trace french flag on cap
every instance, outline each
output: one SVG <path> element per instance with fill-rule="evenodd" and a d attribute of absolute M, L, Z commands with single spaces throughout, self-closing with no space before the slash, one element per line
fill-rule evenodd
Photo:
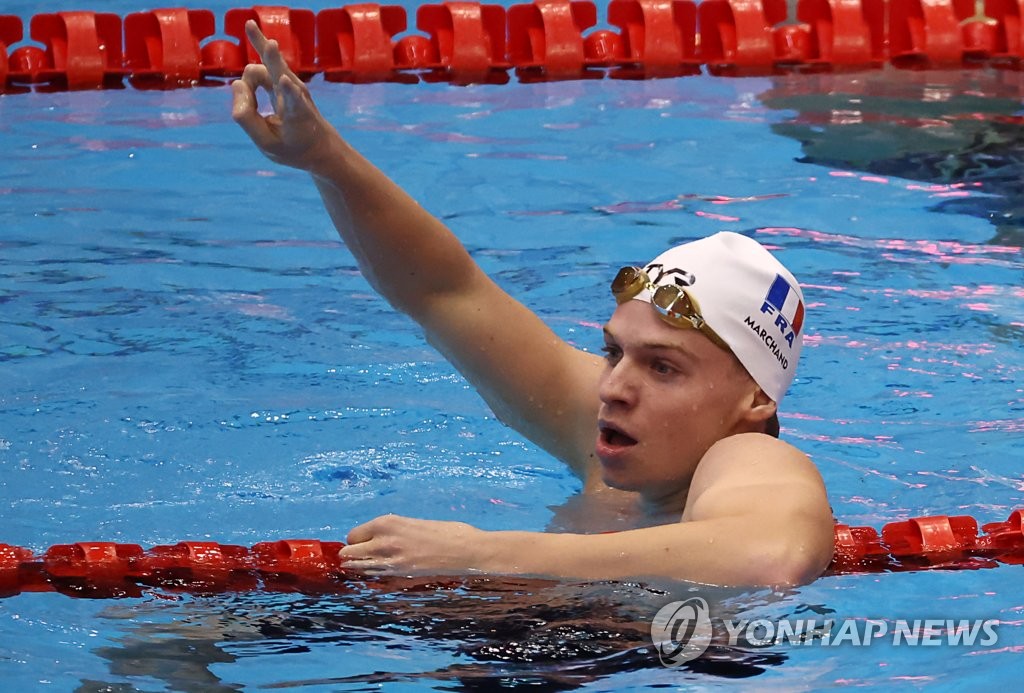
<path fill-rule="evenodd" d="M 765 313 L 776 312 L 775 324 L 781 328 L 784 333 L 789 332 L 786 337 L 786 341 L 792 346 L 792 341 L 800 332 L 804 318 L 804 305 L 798 293 L 781 275 L 777 275 L 769 289 L 761 311 Z"/>

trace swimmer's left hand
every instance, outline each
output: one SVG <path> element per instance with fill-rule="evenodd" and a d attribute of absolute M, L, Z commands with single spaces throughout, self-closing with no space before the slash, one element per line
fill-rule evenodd
<path fill-rule="evenodd" d="M 390 514 L 378 517 L 351 530 L 347 538 L 347 546 L 341 550 L 340 555 L 346 568 L 366 575 L 385 576 L 463 575 L 484 570 L 477 553 L 484 542 L 486 532 L 465 523 L 416 519 Z"/>

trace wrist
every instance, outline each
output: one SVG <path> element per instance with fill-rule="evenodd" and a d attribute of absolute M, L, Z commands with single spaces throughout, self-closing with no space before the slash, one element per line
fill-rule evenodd
<path fill-rule="evenodd" d="M 502 543 L 501 532 L 484 530 L 468 525 L 472 532 L 466 537 L 469 550 L 468 555 L 468 567 L 474 572 L 485 574 L 503 573 L 498 558 L 501 552 L 500 546 Z"/>
<path fill-rule="evenodd" d="M 544 535 L 519 531 L 488 531 L 480 530 L 482 536 L 478 537 L 477 547 L 474 552 L 477 567 L 484 572 L 494 574 L 516 575 L 529 574 L 536 572 L 529 563 L 531 545 L 536 546 L 535 542 L 543 540 Z"/>
<path fill-rule="evenodd" d="M 356 152 L 340 135 L 331 125 L 324 124 L 325 130 L 319 144 L 313 148 L 302 167 L 312 176 L 316 179 L 327 181 L 335 180 L 343 172 L 341 168 L 349 163 Z"/>

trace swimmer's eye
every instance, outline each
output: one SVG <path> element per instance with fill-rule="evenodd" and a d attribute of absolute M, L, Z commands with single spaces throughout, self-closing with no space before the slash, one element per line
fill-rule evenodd
<path fill-rule="evenodd" d="M 672 365 L 662 361 L 653 361 L 651 364 L 651 370 L 655 372 L 656 374 L 664 376 L 672 375 L 678 372 L 678 369 L 673 366 Z"/>
<path fill-rule="evenodd" d="M 605 345 L 601 350 L 604 354 L 604 358 L 608 363 L 613 365 L 620 360 L 622 353 L 619 347 L 611 345 Z"/>

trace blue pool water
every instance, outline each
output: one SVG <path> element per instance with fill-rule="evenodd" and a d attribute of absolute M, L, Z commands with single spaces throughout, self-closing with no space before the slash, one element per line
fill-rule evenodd
<path fill-rule="evenodd" d="M 0 96 L 0 446 L 1 542 L 42 551 L 53 544 L 96 539 L 153 546 L 193 538 L 245 545 L 289 536 L 342 540 L 350 527 L 384 512 L 466 521 L 488 529 L 544 529 L 579 484 L 556 462 L 499 424 L 465 382 L 363 281 L 302 174 L 266 163 L 229 119 L 226 88 L 166 92 L 118 91 Z M 671 243 L 727 229 L 753 235 L 774 248 L 806 286 L 808 338 L 802 370 L 783 407 L 784 436 L 808 452 L 823 471 L 838 520 L 869 526 L 929 514 L 965 514 L 996 522 L 1024 503 L 1019 461 L 1024 450 L 1024 280 L 1019 79 L 1016 73 L 975 70 L 729 79 L 704 76 L 645 82 L 600 81 L 456 88 L 440 85 L 310 85 L 322 109 L 357 146 L 452 227 L 486 270 L 569 340 L 594 350 L 611 305 L 606 282 L 620 264 L 646 260 Z M 438 586 L 348 584 L 336 594 L 235 593 L 186 595 L 153 590 L 133 598 L 88 600 L 51 593 L 26 593 L 0 600 L 0 676 L 12 690 L 489 690 L 518 683 L 544 690 L 637 690 L 654 687 L 961 689 L 1015 683 L 1024 637 L 1019 565 L 985 570 L 832 576 L 789 592 L 701 590 L 724 613 L 767 618 L 820 614 L 839 619 L 998 619 L 999 642 L 991 647 L 793 646 L 718 648 L 683 669 L 664 669 L 648 642 L 649 621 L 662 603 L 688 593 L 686 586 L 498 580 Z M 14 3 L 23 18 L 41 11 L 34 3 Z M 112 3 L 122 15 L 139 7 Z"/>

